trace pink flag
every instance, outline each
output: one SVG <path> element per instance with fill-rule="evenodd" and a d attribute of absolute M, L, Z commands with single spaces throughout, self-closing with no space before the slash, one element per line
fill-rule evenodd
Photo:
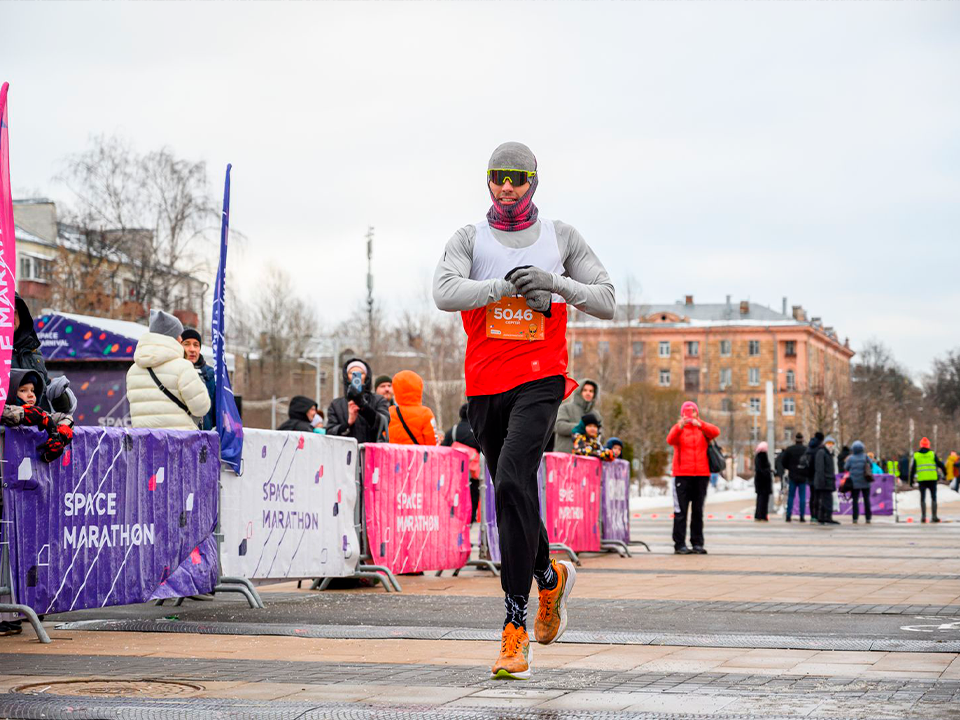
<path fill-rule="evenodd" d="M 10 369 L 14 330 L 15 296 L 15 277 L 16 255 L 14 218 L 9 168 L 9 148 L 7 103 L 8 83 L 4 83 L 0 89 L 0 412 L 5 405 L 10 378 Z"/>

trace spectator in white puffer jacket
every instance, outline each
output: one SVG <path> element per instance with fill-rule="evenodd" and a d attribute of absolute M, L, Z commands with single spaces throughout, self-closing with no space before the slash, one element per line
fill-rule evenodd
<path fill-rule="evenodd" d="M 206 388 L 192 363 L 185 359 L 184 350 L 179 340 L 184 327 L 176 317 L 162 311 L 151 310 L 149 331 L 140 338 L 134 354 L 134 362 L 127 374 L 127 393 L 133 427 L 197 430 L 197 421 L 209 411 L 210 399 Z M 161 384 L 176 400 L 170 398 L 161 388 Z M 157 378 L 150 376 L 151 369 Z"/>

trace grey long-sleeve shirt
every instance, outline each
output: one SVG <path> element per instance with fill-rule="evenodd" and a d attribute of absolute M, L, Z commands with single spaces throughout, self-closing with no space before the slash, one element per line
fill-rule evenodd
<path fill-rule="evenodd" d="M 579 310 L 601 319 L 613 319 L 616 307 L 614 287 L 606 270 L 593 251 L 575 228 L 560 221 L 554 221 L 561 260 L 565 271 L 563 275 L 553 274 L 554 282 L 552 291 Z M 502 279 L 470 280 L 476 231 L 473 224 L 459 229 L 448 242 L 434 275 L 433 290 L 434 299 L 438 308 L 445 311 L 463 311 L 482 307 L 503 297 L 515 294 L 516 290 L 512 283 Z M 494 236 L 503 246 L 514 249 L 528 247 L 536 242 L 540 234 L 540 221 L 529 228 L 515 232 L 490 229 Z"/>

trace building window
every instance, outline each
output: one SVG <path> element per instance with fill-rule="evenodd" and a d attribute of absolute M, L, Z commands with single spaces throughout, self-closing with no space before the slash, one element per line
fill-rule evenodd
<path fill-rule="evenodd" d="M 761 411 L 761 398 L 750 398 L 749 403 L 749 413 L 752 415 L 759 415 Z"/>
<path fill-rule="evenodd" d="M 788 397 L 783 399 L 783 405 L 782 414 L 786 416 L 791 416 L 795 415 L 796 409 L 794 397 L 793 399 Z"/>
<path fill-rule="evenodd" d="M 760 340 L 749 340 L 749 356 L 760 356 Z"/>
<path fill-rule="evenodd" d="M 643 355 L 644 343 L 641 341 L 634 341 L 632 344 L 632 352 L 634 357 L 642 357 Z"/>
<path fill-rule="evenodd" d="M 786 374 L 786 389 L 791 391 L 796 389 L 796 375 L 794 370 L 788 370 Z"/>
<path fill-rule="evenodd" d="M 697 357 L 699 354 L 699 341 L 688 341 L 686 344 L 686 351 L 688 356 L 693 357 Z"/>
<path fill-rule="evenodd" d="M 757 426 L 753 426 L 751 429 L 751 443 L 759 443 L 761 436 L 761 429 Z"/>
<path fill-rule="evenodd" d="M 583 351 L 583 345 L 581 341 L 575 341 L 573 345 L 573 353 L 574 357 L 578 357 L 582 355 Z"/>
<path fill-rule="evenodd" d="M 659 372 L 659 385 L 666 387 L 670 386 L 670 370 L 666 369 L 661 369 Z"/>
<path fill-rule="evenodd" d="M 598 341 L 598 352 L 601 356 L 609 352 L 609 341 Z"/>
<path fill-rule="evenodd" d="M 48 282 L 50 279 L 50 272 L 52 263 L 50 261 L 28 255 L 23 255 L 20 259 L 20 271 L 18 280 L 38 282 Z"/>
<path fill-rule="evenodd" d="M 796 357 L 796 341 L 785 341 L 785 357 Z"/>
<path fill-rule="evenodd" d="M 733 402 L 728 398 L 723 398 L 721 402 L 721 411 L 727 413 L 733 412 Z"/>
<path fill-rule="evenodd" d="M 720 370 L 720 389 L 723 390 L 731 386 L 732 384 L 732 369 L 727 368 Z"/>
<path fill-rule="evenodd" d="M 687 392 L 699 392 L 700 388 L 700 370 L 696 367 L 684 369 L 684 387 Z"/>
<path fill-rule="evenodd" d="M 670 357 L 670 341 L 659 341 L 659 357 Z"/>
<path fill-rule="evenodd" d="M 720 355 L 723 357 L 727 357 L 731 356 L 732 352 L 732 342 L 729 340 L 720 340 Z"/>
<path fill-rule="evenodd" d="M 794 440 L 795 433 L 795 429 L 792 427 L 784 427 L 783 432 L 783 442 L 789 442 Z"/>
<path fill-rule="evenodd" d="M 758 386 L 760 383 L 760 368 L 749 368 L 748 373 L 748 384 L 752 386 Z"/>

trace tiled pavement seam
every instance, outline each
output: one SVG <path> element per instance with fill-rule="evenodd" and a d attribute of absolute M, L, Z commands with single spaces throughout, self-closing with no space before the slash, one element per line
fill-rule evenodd
<path fill-rule="evenodd" d="M 958 575 L 945 572 L 941 574 L 927 573 L 867 573 L 845 572 L 803 572 L 775 570 L 692 569 L 686 568 L 619 568 L 585 567 L 578 569 L 578 573 L 644 574 L 663 575 L 705 575 L 740 576 L 828 578 L 874 580 L 880 579 L 897 580 L 956 580 Z"/>
<path fill-rule="evenodd" d="M 642 600 L 629 600 L 631 612 L 651 610 L 688 610 L 710 612 L 738 612 L 818 614 L 838 614 L 859 615 L 863 614 L 943 616 L 955 615 L 960 616 L 960 605 L 854 604 L 827 602 L 822 603 L 806 602 L 797 603 L 768 601 L 756 602 L 724 601 Z M 277 592 L 267 595 L 266 602 L 284 602 L 305 601 L 319 596 Z M 578 605 L 587 606 L 592 603 L 616 602 L 621 603 L 625 601 L 590 598 L 577 598 Z M 416 603 L 423 596 L 411 596 Z"/>
<path fill-rule="evenodd" d="M 4 658 L 1 671 L 4 675 L 88 677 L 92 674 L 105 679 L 155 679 L 194 682 L 295 682 L 323 685 L 335 684 L 394 685 L 487 689 L 504 687 L 502 682 L 485 679 L 486 667 L 450 665 L 291 661 L 228 658 L 195 660 L 186 658 L 61 655 L 32 655 Z M 718 693 L 744 695 L 778 694 L 859 697 L 870 699 L 909 697 L 937 702 L 946 701 L 960 703 L 960 680 L 833 677 L 795 674 L 773 675 L 712 672 L 652 672 L 618 671 L 582 668 L 537 668 L 533 678 L 522 685 L 525 689 L 569 691 L 678 693 L 688 695 L 710 695 Z"/>
<path fill-rule="evenodd" d="M 960 653 L 960 639 L 940 640 L 814 635 L 807 636 L 734 633 L 713 633 L 687 634 L 659 632 L 637 633 L 618 631 L 610 632 L 568 631 L 564 636 L 565 644 L 597 644 L 754 649 L 783 649 L 930 653 Z M 170 633 L 251 636 L 288 636 L 319 639 L 399 639 L 496 641 L 500 639 L 499 631 L 487 629 L 422 626 L 330 625 L 309 625 L 183 621 L 175 620 L 107 620 L 67 623 L 57 627 L 62 630 L 146 633 Z"/>

